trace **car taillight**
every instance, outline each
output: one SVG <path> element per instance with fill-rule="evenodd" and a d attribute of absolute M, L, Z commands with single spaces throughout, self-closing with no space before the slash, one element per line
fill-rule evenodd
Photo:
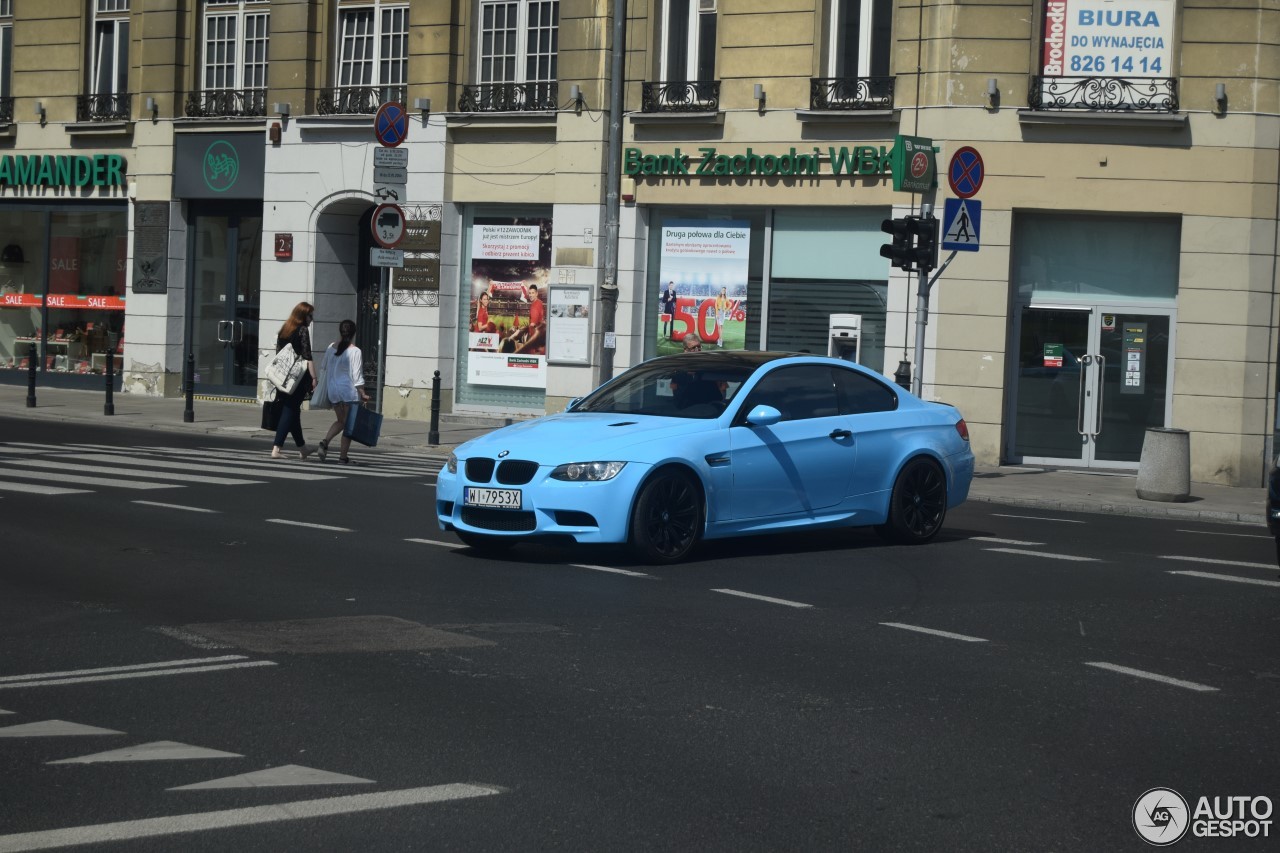
<path fill-rule="evenodd" d="M 969 441 L 969 434 L 967 426 L 964 419 L 960 419 L 955 425 L 957 431 L 961 438 L 967 442 Z"/>

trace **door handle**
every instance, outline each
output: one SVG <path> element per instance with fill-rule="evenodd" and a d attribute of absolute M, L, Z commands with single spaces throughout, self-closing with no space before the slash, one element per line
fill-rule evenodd
<path fill-rule="evenodd" d="M 1098 363 L 1096 389 L 1095 418 L 1095 423 L 1093 434 L 1095 436 L 1101 432 L 1104 400 L 1103 387 L 1105 380 L 1105 365 L 1106 361 L 1105 357 L 1099 354 L 1094 357 Z"/>
<path fill-rule="evenodd" d="M 227 321 L 218 321 L 217 328 L 217 341 L 223 343 L 230 343 L 231 321 Z"/>
<path fill-rule="evenodd" d="M 1093 362 L 1093 356 L 1085 354 L 1079 358 L 1080 365 L 1078 385 L 1077 430 L 1081 436 L 1088 434 L 1084 426 L 1084 414 L 1086 410 L 1085 402 L 1086 398 L 1086 376 L 1089 367 Z"/>
<path fill-rule="evenodd" d="M 853 435 L 851 431 L 847 429 L 835 429 L 829 434 L 829 438 L 836 439 L 843 439 L 852 438 Z"/>
<path fill-rule="evenodd" d="M 232 339 L 232 343 L 240 343 L 243 339 L 243 331 L 244 325 L 242 321 L 235 321 Z"/>

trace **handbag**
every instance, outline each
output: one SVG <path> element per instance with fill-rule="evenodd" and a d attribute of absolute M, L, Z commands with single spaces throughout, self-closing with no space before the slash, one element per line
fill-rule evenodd
<path fill-rule="evenodd" d="M 272 399 L 263 402 L 261 428 L 273 432 L 277 431 L 281 414 L 282 401 Z"/>
<path fill-rule="evenodd" d="M 332 402 L 327 391 L 327 376 L 331 366 L 332 354 L 332 346 L 326 351 L 319 370 L 316 386 L 311 397 L 310 404 L 311 409 L 333 409 Z"/>
<path fill-rule="evenodd" d="M 276 354 L 269 363 L 264 373 L 265 377 L 282 392 L 286 394 L 293 393 L 297 388 L 306 370 L 306 363 L 294 349 L 291 343 L 286 343 Z"/>
<path fill-rule="evenodd" d="M 344 435 L 354 441 L 370 447 L 375 447 L 379 439 L 383 416 L 379 413 L 365 407 L 352 404 L 349 409 L 346 423 L 344 427 Z"/>

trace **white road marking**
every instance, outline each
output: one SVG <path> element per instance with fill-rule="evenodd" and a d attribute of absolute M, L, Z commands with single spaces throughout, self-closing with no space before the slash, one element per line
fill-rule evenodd
<path fill-rule="evenodd" d="M 195 512 L 219 514 L 220 511 L 208 508 L 196 507 L 167 503 L 142 500 L 135 500 L 131 503 L 156 507 Z"/>
<path fill-rule="evenodd" d="M 644 578 L 652 578 L 653 576 L 648 574 L 616 568 L 603 566 L 584 564 L 569 564 L 575 567 L 597 571 L 622 575 L 631 577 Z"/>
<path fill-rule="evenodd" d="M 49 481 L 57 483 L 100 486 L 138 490 L 152 490 L 182 488 L 181 483 L 166 483 L 136 480 L 129 480 L 118 477 L 109 479 L 58 472 L 27 470 L 0 466 L 0 475 L 14 477 L 23 480 Z"/>
<path fill-rule="evenodd" d="M 189 674 L 277 665 L 272 661 L 245 661 L 247 662 L 205 666 L 200 666 L 166 670 L 154 670 L 68 678 L 0 684 L 0 690 L 7 689 L 64 685 L 95 682 Z"/>
<path fill-rule="evenodd" d="M 89 494 L 92 490 L 59 488 L 57 487 L 23 483 L 13 483 L 0 481 L 0 490 L 14 492 L 47 495 Z"/>
<path fill-rule="evenodd" d="M 351 529 L 342 527 L 314 523 L 272 518 L 265 520 L 269 523 L 273 523 L 292 526 L 296 526 L 338 532 L 348 533 L 355 532 Z"/>
<path fill-rule="evenodd" d="M 1270 535 L 1256 534 L 1230 533 L 1226 532 L 1202 530 L 1181 529 L 1177 529 L 1177 532 L 1208 535 L 1228 536 L 1246 538 L 1252 538 L 1271 539 Z"/>
<path fill-rule="evenodd" d="M 14 712 L 3 709 L 0 709 L 0 715 L 10 715 L 14 713 Z"/>
<path fill-rule="evenodd" d="M 1080 520 L 1033 516 L 993 513 L 996 517 L 1036 520 L 1055 522 L 1082 524 L 1087 522 Z"/>
<path fill-rule="evenodd" d="M 1274 563 L 1265 563 L 1249 562 L 1176 555 L 1158 555 L 1159 559 L 1191 562 L 1260 569 L 1268 571 L 1275 571 L 1278 566 Z"/>
<path fill-rule="evenodd" d="M 226 474 L 230 473 L 260 477 L 309 481 L 332 479 L 337 478 L 331 475 L 306 473 L 300 468 L 290 471 L 283 462 L 267 463 L 263 466 L 247 466 L 207 465 L 177 460 L 143 458 L 109 454 L 87 454 L 68 454 L 64 458 L 98 462 L 121 463 L 122 468 L 126 465 L 131 469 L 155 468 L 173 470 Z M 139 470 L 135 473 L 145 473 L 145 470 Z"/>
<path fill-rule="evenodd" d="M 55 719 L 0 728 L 0 738 L 14 738 L 37 737 L 118 735 L 123 735 L 124 732 L 69 722 Z"/>
<path fill-rule="evenodd" d="M 25 448 L 0 446 L 0 454 L 7 455 L 35 455 L 49 453 L 46 449 L 30 448 Z"/>
<path fill-rule="evenodd" d="M 1280 582 L 1235 576 L 1195 571 L 1169 571 L 1170 574 L 1187 576 L 1215 580 L 1280 588 Z"/>
<path fill-rule="evenodd" d="M 1017 540 L 984 536 L 970 537 L 971 541 L 988 542 L 998 544 L 1024 546 L 1042 546 L 1046 543 Z"/>
<path fill-rule="evenodd" d="M 197 760 L 223 758 L 242 758 L 243 755 L 168 741 L 156 741 L 135 746 L 72 758 L 50 761 L 46 764 L 82 764 L 128 762 L 185 760 Z"/>
<path fill-rule="evenodd" d="M 420 538 L 407 538 L 405 541 L 418 544 L 430 545 L 453 549 L 466 547 L 462 543 L 458 543 L 443 541 Z"/>
<path fill-rule="evenodd" d="M 243 826 L 258 825 L 459 800 L 504 793 L 505 789 L 496 786 L 454 783 L 420 788 L 299 801 L 279 804 L 111 823 L 0 836 L 0 853 L 22 853 L 112 841 L 116 842 Z"/>
<path fill-rule="evenodd" d="M 296 765 L 286 765 L 278 767 L 176 787 L 168 789 L 172 791 L 303 786 L 342 784 L 374 784 L 372 780 Z"/>
<path fill-rule="evenodd" d="M 102 465 L 86 465 L 46 460 L 19 459 L 21 460 L 9 460 L 8 464 L 16 466 L 97 474 L 105 474 L 115 476 L 134 473 L 117 465 L 110 466 Z M 187 473 L 170 473 L 147 471 L 142 473 L 155 480 L 164 481 L 174 481 L 220 485 L 260 484 L 265 481 L 237 478 L 204 476 Z"/>
<path fill-rule="evenodd" d="M 1049 559 L 1084 562 L 1098 562 L 1096 558 L 1084 557 L 1064 554 L 1034 551 L 1014 548 L 986 548 L 985 551 L 1031 556 Z"/>
<path fill-rule="evenodd" d="M 711 591 L 728 595 L 740 597 L 797 608 L 810 608 L 814 605 L 777 598 L 760 595 L 729 589 L 712 589 Z"/>
<path fill-rule="evenodd" d="M 986 639 L 950 632 L 902 623 L 890 622 L 878 623 L 884 626 L 891 627 L 967 642 L 988 642 Z"/>
<path fill-rule="evenodd" d="M 201 665 L 248 659 L 244 655 L 225 655 L 195 659 L 188 659 L 87 669 L 7 676 L 0 677 L 0 682 L 24 681 L 74 676 L 169 668 L 192 665 Z"/>
<path fill-rule="evenodd" d="M 269 455 L 260 451 L 187 451 L 172 449 L 159 449 L 144 452 L 143 458 L 156 458 L 157 454 L 172 460 L 187 458 L 194 461 L 217 462 L 232 466 L 245 466 L 254 468 L 265 466 L 270 470 L 276 470 L 282 465 L 294 465 L 306 470 L 330 471 L 329 476 L 343 476 L 352 475 L 388 478 L 399 478 L 413 476 L 421 472 L 405 471 L 399 465 L 386 468 L 366 459 L 359 459 L 360 465 L 338 465 L 338 450 L 331 447 L 328 461 L 320 463 L 317 455 L 313 461 L 302 461 L 295 455 L 288 456 L 284 459 L 271 459 Z M 296 454 L 294 450 L 286 450 L 287 454 Z"/>
<path fill-rule="evenodd" d="M 1200 692 L 1217 692 L 1219 688 L 1193 682 L 1177 679 L 1159 674 L 1105 662 L 1085 662 L 1085 665 L 1149 680 L 1155 681 Z"/>

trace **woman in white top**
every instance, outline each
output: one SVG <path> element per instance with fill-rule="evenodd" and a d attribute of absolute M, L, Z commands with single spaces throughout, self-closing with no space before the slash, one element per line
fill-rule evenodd
<path fill-rule="evenodd" d="M 363 357 L 360 349 L 354 345 L 355 323 L 350 320 L 343 320 L 339 325 L 340 341 L 328 345 L 323 361 L 327 393 L 336 415 L 336 422 L 331 425 L 325 438 L 319 445 L 318 455 L 321 461 L 325 461 L 330 441 L 344 429 L 352 406 L 362 404 L 369 399 L 364 390 Z M 351 439 L 344 433 L 340 445 L 340 462 L 346 464 L 350 462 L 348 455 Z"/>

